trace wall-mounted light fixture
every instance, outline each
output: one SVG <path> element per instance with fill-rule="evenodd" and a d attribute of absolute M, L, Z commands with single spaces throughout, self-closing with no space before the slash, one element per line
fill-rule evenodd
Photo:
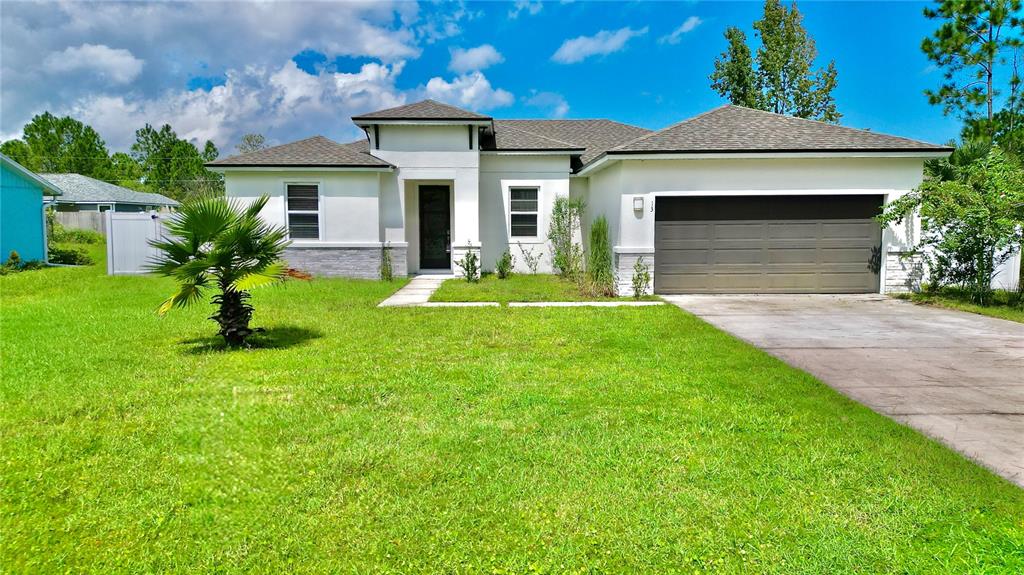
<path fill-rule="evenodd" d="M 633 207 L 634 211 L 643 211 L 644 207 L 644 196 L 634 196 L 633 201 Z"/>

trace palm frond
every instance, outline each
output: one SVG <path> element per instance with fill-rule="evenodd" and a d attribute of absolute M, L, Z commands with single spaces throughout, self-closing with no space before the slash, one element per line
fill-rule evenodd
<path fill-rule="evenodd" d="M 264 267 L 259 271 L 250 272 L 236 279 L 230 286 L 236 291 L 245 291 L 283 281 L 286 269 L 284 263 L 278 262 Z"/>
<path fill-rule="evenodd" d="M 158 310 L 158 315 L 164 315 L 171 309 L 175 307 L 185 307 L 197 302 L 203 298 L 203 291 L 204 285 L 199 283 L 181 283 L 178 291 L 162 303 Z"/>

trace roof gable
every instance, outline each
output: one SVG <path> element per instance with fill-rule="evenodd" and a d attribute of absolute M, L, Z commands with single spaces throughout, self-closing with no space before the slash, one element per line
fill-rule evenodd
<path fill-rule="evenodd" d="M 368 113 L 352 117 L 355 122 L 375 120 L 406 121 L 490 121 L 491 117 L 432 100 L 427 99 L 418 102 Z"/>
<path fill-rule="evenodd" d="M 346 144 L 340 144 L 322 136 L 315 136 L 306 139 L 213 161 L 205 164 L 210 167 L 371 167 L 391 167 L 390 163 L 370 155 L 367 150 L 365 140 Z"/>
<path fill-rule="evenodd" d="M 858 129 L 733 105 L 725 105 L 608 150 L 608 154 L 653 153 L 778 152 L 855 151 L 948 151 L 949 148 L 925 142 Z"/>
<path fill-rule="evenodd" d="M 158 205 L 177 206 L 178 202 L 161 194 L 135 191 L 128 188 L 75 173 L 66 173 L 62 174 L 44 174 L 45 178 L 61 190 L 60 203 L 125 203 L 145 205 Z"/>
<path fill-rule="evenodd" d="M 4 154 L 0 153 L 0 164 L 9 170 L 12 176 L 38 186 L 45 195 L 61 195 L 60 190 L 50 182 L 44 178 L 28 169 Z"/>

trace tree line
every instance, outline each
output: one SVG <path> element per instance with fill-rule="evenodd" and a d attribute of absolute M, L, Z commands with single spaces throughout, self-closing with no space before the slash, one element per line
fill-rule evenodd
<path fill-rule="evenodd" d="M 0 151 L 32 171 L 39 173 L 76 173 L 143 192 L 155 192 L 179 200 L 206 194 L 224 194 L 223 176 L 205 168 L 204 164 L 218 158 L 219 151 L 212 141 L 207 140 L 201 149 L 191 142 L 180 137 L 169 124 L 156 128 L 148 124 L 135 132 L 135 141 L 128 152 L 110 152 L 105 142 L 94 128 L 69 116 L 58 117 L 47 112 L 35 116 L 24 126 L 22 138 L 7 141 L 0 145 Z M 265 147 L 263 136 L 249 133 L 238 147 L 240 152 L 253 151 Z"/>

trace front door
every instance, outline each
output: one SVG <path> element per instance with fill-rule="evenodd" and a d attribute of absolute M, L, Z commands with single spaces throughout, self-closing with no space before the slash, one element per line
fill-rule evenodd
<path fill-rule="evenodd" d="M 451 265 L 450 256 L 450 190 L 448 186 L 430 185 L 419 186 L 419 229 L 420 251 L 420 269 L 450 269 Z"/>

